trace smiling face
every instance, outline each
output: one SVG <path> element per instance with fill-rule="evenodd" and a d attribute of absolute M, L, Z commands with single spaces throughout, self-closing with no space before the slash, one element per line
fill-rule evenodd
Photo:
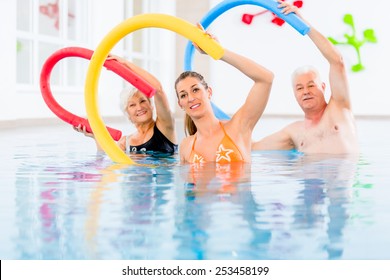
<path fill-rule="evenodd" d="M 153 107 L 149 99 L 143 94 L 139 92 L 137 92 L 129 98 L 127 104 L 126 110 L 130 121 L 135 124 L 140 124 L 144 123 L 149 122 L 154 119 L 153 118 Z"/>
<path fill-rule="evenodd" d="M 208 87 L 204 80 L 200 80 L 196 75 L 188 75 L 177 80 L 176 85 L 176 91 L 178 99 L 178 103 L 181 108 L 184 109 L 187 114 L 192 117 L 201 116 L 206 111 L 211 109 L 210 99 L 212 93 L 211 88 Z"/>
<path fill-rule="evenodd" d="M 308 72 L 298 73 L 294 75 L 293 82 L 293 88 L 295 97 L 299 105 L 302 109 L 305 112 L 318 110 L 322 110 L 326 104 L 325 98 L 324 96 L 325 84 L 320 81 L 318 74 L 314 71 L 306 71 Z"/>

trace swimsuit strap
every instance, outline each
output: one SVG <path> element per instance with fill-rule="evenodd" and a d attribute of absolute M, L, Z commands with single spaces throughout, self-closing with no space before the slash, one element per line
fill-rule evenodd
<path fill-rule="evenodd" d="M 196 139 L 197 141 L 197 137 L 195 133 L 194 137 L 194 141 L 193 142 L 191 151 L 193 152 L 196 150 L 194 150 Z"/>
<path fill-rule="evenodd" d="M 224 126 L 220 120 L 219 123 L 223 131 L 225 136 L 227 136 L 226 132 L 224 128 Z"/>
<path fill-rule="evenodd" d="M 223 126 L 222 122 L 219 122 L 222 129 L 224 133 L 224 137 L 225 137 L 237 148 L 238 152 L 239 150 L 232 139 L 230 137 L 226 132 L 224 128 L 224 124 Z M 222 140 L 221 143 L 223 140 L 222 138 Z"/>
<path fill-rule="evenodd" d="M 130 152 L 130 135 L 127 135 L 125 138 L 125 152 L 128 153 Z"/>

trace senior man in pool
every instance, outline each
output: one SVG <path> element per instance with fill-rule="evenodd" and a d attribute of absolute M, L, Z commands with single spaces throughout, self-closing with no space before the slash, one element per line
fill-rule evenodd
<path fill-rule="evenodd" d="M 330 41 L 306 21 L 303 18 L 296 7 L 288 3 L 278 0 L 279 4 L 284 14 L 288 14 L 294 12 L 310 26 L 309 37 L 317 47 L 328 62 L 330 67 L 329 74 L 329 79 L 331 95 L 329 102 L 327 103 L 324 96 L 325 88 L 325 83 L 321 81 L 319 74 L 316 69 L 310 66 L 305 66 L 297 69 L 292 76 L 292 82 L 294 94 L 297 101 L 304 113 L 304 120 L 295 122 L 288 125 L 279 131 L 264 138 L 252 144 L 252 150 L 284 150 L 295 149 L 306 154 L 357 154 L 359 149 L 355 121 L 352 111 L 347 77 L 342 56 Z"/>

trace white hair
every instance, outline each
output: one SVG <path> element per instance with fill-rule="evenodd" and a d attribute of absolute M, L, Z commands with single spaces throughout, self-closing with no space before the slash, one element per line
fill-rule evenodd
<path fill-rule="evenodd" d="M 294 83 L 297 76 L 308 73 L 314 73 L 316 76 L 316 82 L 321 83 L 321 80 L 320 75 L 317 69 L 314 67 L 310 65 L 306 65 L 298 68 L 293 72 L 291 76 L 291 80 L 294 86 Z"/>
<path fill-rule="evenodd" d="M 127 110 L 128 103 L 129 99 L 135 95 L 138 91 L 138 89 L 137 88 L 128 86 L 129 87 L 125 87 L 120 93 L 120 105 L 119 103 L 120 108 L 124 115 L 128 118 L 129 116 Z"/>
<path fill-rule="evenodd" d="M 129 119 L 129 115 L 127 110 L 129 99 L 133 97 L 136 93 L 140 92 L 137 88 L 130 86 L 126 86 L 120 93 L 120 99 L 119 106 L 121 110 L 126 117 L 128 119 Z M 148 98 L 149 102 L 151 102 L 151 98 Z M 154 113 L 153 111 L 153 115 L 154 117 Z"/>

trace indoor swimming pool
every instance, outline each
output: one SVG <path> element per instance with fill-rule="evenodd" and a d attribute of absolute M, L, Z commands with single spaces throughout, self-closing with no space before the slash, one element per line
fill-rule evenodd
<path fill-rule="evenodd" d="M 211 165 L 180 165 L 176 157 L 135 159 L 152 166 L 126 166 L 113 163 L 107 156 L 97 153 L 93 140 L 78 134 L 65 124 L 1 129 L 1 156 L 0 216 L 2 232 L 0 236 L 0 259 L 15 259 L 120 260 L 124 259 L 135 260 L 260 260 L 311 260 L 344 259 L 355 260 L 390 259 L 390 148 L 389 119 L 365 119 L 357 121 L 361 148 L 360 157 L 305 156 L 299 153 L 281 151 L 253 152 L 253 164 Z M 281 119 L 267 119 L 256 134 L 268 133 L 290 121 Z"/>

